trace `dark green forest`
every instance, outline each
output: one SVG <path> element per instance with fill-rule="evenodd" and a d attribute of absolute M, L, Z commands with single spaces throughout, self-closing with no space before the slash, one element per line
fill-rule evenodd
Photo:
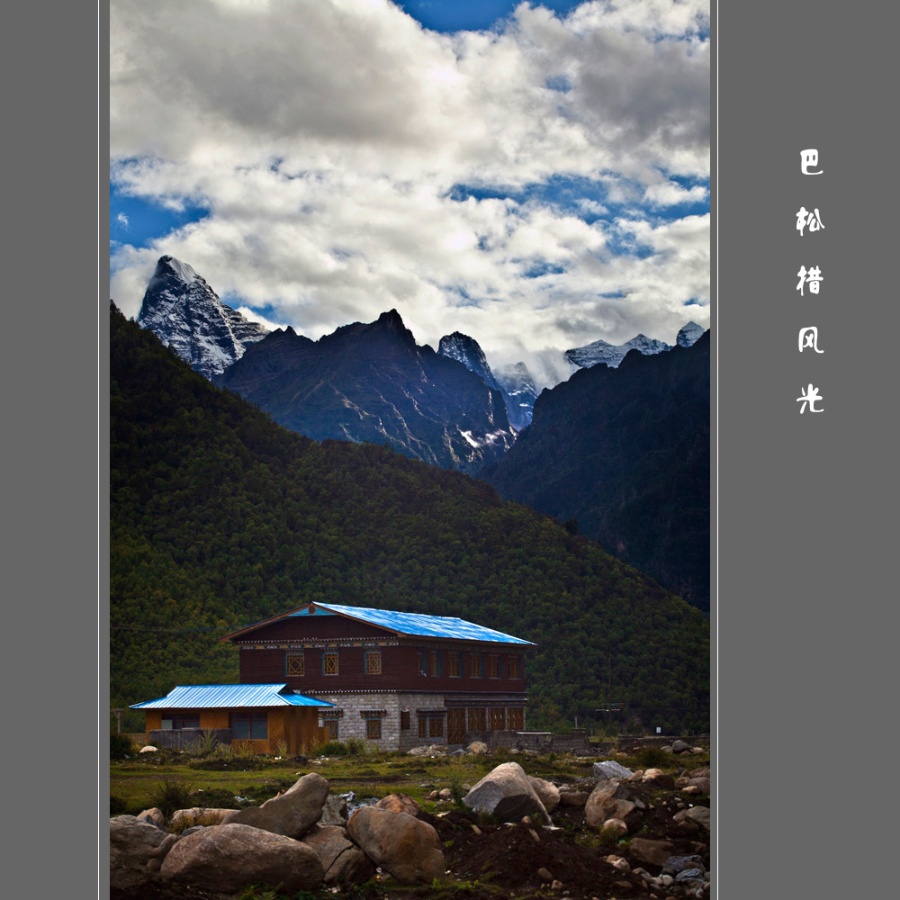
<path fill-rule="evenodd" d="M 522 505 L 502 501 L 494 488 L 467 476 L 404 458 L 382 446 L 307 439 L 284 429 L 247 402 L 212 385 L 111 305 L 110 350 L 110 648 L 111 706 L 122 707 L 162 695 L 176 684 L 237 681 L 237 651 L 220 638 L 241 627 L 312 600 L 463 617 L 537 643 L 528 660 L 529 728 L 557 728 L 606 722 L 606 715 L 595 711 L 610 699 L 628 708 L 621 721 L 686 732 L 709 729 L 709 621 L 702 613 L 590 541 Z M 126 727 L 142 729 L 142 716 L 132 712 Z"/>

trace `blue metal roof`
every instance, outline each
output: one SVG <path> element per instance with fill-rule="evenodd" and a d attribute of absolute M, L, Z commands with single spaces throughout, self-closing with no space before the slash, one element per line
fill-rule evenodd
<path fill-rule="evenodd" d="M 296 706 L 309 707 L 332 707 L 329 702 L 305 695 L 292 692 L 285 683 L 277 684 L 233 684 L 176 686 L 164 697 L 132 705 L 136 709 L 183 709 Z"/>
<path fill-rule="evenodd" d="M 429 637 L 461 639 L 485 642 L 527 645 L 532 643 L 504 633 L 457 618 L 341 605 L 317 603 L 313 604 L 317 610 L 327 610 L 390 629 L 405 635 Z M 308 615 L 307 607 L 290 614 L 294 616 Z"/>

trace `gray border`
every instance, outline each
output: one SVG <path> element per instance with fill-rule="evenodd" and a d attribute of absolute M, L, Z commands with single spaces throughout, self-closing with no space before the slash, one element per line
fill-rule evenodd
<path fill-rule="evenodd" d="M 97 11 L 86 4 L 17 5 L 5 11 L 4 210 L 7 229 L 4 238 L 4 395 L 7 426 L 4 433 L 5 532 L 4 579 L 6 586 L 4 668 L 8 722 L 17 726 L 8 736 L 4 807 L 15 814 L 11 841 L 7 837 L 7 892 L 12 896 L 91 895 L 102 869 L 97 830 L 90 824 L 100 790 L 108 790 L 97 774 L 98 586 L 98 334 L 95 302 L 98 279 L 97 241 L 94 228 L 97 212 Z M 54 840 L 50 866 L 34 861 L 35 847 L 48 827 L 48 815 L 89 822 L 87 827 L 67 828 L 65 839 Z"/>
<path fill-rule="evenodd" d="M 896 594 L 893 560 L 897 492 L 893 347 L 899 319 L 892 265 L 896 254 L 895 66 L 896 8 L 872 3 L 834 6 L 804 0 L 794 3 L 721 4 L 718 11 L 719 85 L 717 220 L 719 238 L 718 375 L 718 804 L 718 889 L 727 900 L 768 896 L 879 896 L 889 884 L 884 854 L 890 830 L 876 815 L 888 805 L 885 787 L 857 779 L 861 761 L 876 768 L 881 764 L 869 735 L 892 718 L 896 703 L 892 620 L 882 612 Z M 818 299 L 795 291 L 799 266 L 821 265 L 825 279 Z M 799 206 L 819 209 L 826 230 L 801 237 L 794 227 Z M 821 388 L 823 414 L 800 414 L 797 397 L 808 382 Z M 822 355 L 798 352 L 799 328 L 818 325 Z M 800 150 L 818 148 L 822 176 L 804 176 L 800 170 Z M 869 862 L 854 866 L 858 852 Z"/>

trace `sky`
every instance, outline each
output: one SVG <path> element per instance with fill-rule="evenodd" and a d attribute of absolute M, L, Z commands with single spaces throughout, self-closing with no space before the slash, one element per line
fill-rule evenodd
<path fill-rule="evenodd" d="M 478 0 L 112 0 L 110 46 L 110 296 L 127 317 L 136 317 L 156 260 L 167 253 L 191 265 L 226 303 L 254 319 L 316 339 L 347 323 L 373 321 L 385 310 L 396 309 L 419 343 L 437 347 L 440 337 L 457 330 L 476 338 L 494 367 L 525 360 L 542 387 L 568 376 L 560 351 L 600 339 L 619 344 L 640 333 L 671 343 L 687 321 L 709 326 L 710 256 L 710 93 L 708 0 L 603 0 L 597 2 Z"/>

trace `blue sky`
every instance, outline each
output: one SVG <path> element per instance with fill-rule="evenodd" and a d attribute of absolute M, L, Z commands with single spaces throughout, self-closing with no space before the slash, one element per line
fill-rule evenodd
<path fill-rule="evenodd" d="M 435 346 L 442 335 L 458 329 L 477 338 L 494 366 L 525 359 L 541 383 L 566 376 L 560 351 L 602 338 L 618 344 L 640 332 L 670 342 L 687 319 L 709 325 L 709 4 L 695 0 L 621 0 L 541 3 L 360 0 L 155 0 L 113 0 L 111 8 L 111 284 L 113 300 L 134 317 L 158 256 L 169 253 L 191 265 L 231 305 L 274 326 L 287 325 L 315 339 L 350 321 L 371 321 L 386 309 L 397 308 L 419 342 Z"/>

